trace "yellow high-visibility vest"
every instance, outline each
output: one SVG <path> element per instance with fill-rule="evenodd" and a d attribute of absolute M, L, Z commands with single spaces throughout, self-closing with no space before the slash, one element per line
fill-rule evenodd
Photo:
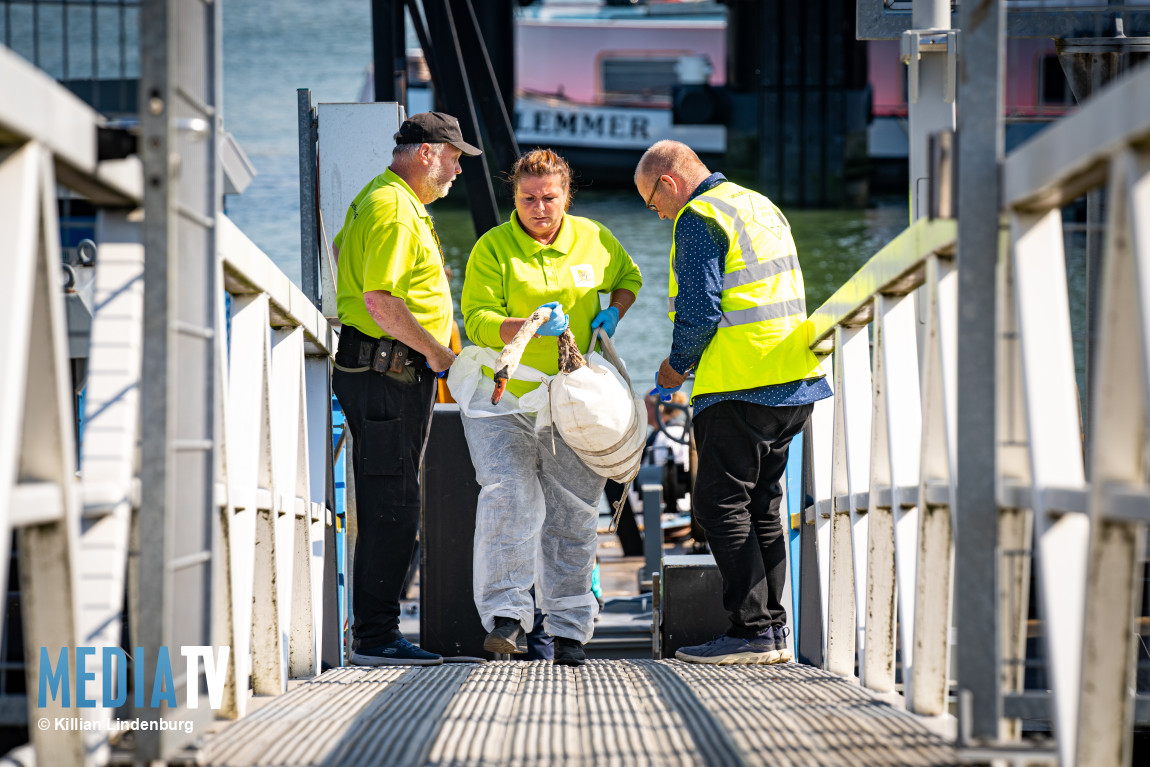
<path fill-rule="evenodd" d="M 800 265 L 788 221 L 774 204 L 764 196 L 730 182 L 724 182 L 689 201 L 676 218 L 689 208 L 720 225 L 729 240 L 721 297 L 721 319 L 696 368 L 692 397 L 710 393 L 751 389 L 822 376 L 818 361 L 810 350 L 811 326 L 806 320 L 805 291 Z M 673 323 L 678 285 L 675 269 L 675 250 L 672 242 L 669 287 L 669 315 Z"/>

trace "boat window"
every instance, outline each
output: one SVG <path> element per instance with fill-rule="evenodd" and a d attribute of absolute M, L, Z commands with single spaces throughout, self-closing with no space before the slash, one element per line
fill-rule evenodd
<path fill-rule="evenodd" d="M 676 66 L 677 58 L 613 57 L 604 57 L 602 61 L 601 98 L 604 103 L 617 105 L 632 104 L 654 105 L 670 105 L 673 85 L 677 83 Z"/>
<path fill-rule="evenodd" d="M 1042 56 L 1039 69 L 1039 82 L 1038 86 L 1040 103 L 1046 105 L 1061 105 L 1074 103 L 1067 79 L 1057 56 L 1053 55 Z"/>

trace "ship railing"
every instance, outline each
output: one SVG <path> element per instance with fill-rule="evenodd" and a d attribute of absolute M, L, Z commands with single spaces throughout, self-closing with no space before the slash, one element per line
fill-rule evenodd
<path fill-rule="evenodd" d="M 141 234 L 145 183 L 140 159 L 100 160 L 96 148 L 102 117 L 46 74 L 0 46 L 0 215 L 6 295 L 0 303 L 0 533 L 17 535 L 26 684 L 7 679 L 5 690 L 27 689 L 26 701 L 11 693 L 4 698 L 9 724 L 33 723 L 28 732 L 39 764 L 103 763 L 108 760 L 117 702 L 103 694 L 121 695 L 125 678 L 148 681 L 142 699 L 127 695 L 136 717 L 172 721 L 241 716 L 254 695 L 285 692 L 289 679 L 319 674 L 326 528 L 332 524 L 330 361 L 335 335 L 328 321 L 275 264 L 221 213 L 214 218 L 215 333 L 176 321 L 173 338 L 204 334 L 215 343 L 214 365 L 198 372 L 215 385 L 214 471 L 201 479 L 180 474 L 187 482 L 207 482 L 209 526 L 212 540 L 204 541 L 210 582 L 192 588 L 208 595 L 204 615 L 190 606 L 180 635 L 208 637 L 214 662 L 227 662 L 222 695 L 189 708 L 184 686 L 210 692 L 203 675 L 186 680 L 179 646 L 168 648 L 178 696 L 175 706 L 155 702 L 151 680 L 159 673 L 156 652 L 137 633 L 167 618 L 140 604 L 140 580 L 174 571 L 169 598 L 178 605 L 188 565 L 177 555 L 181 521 L 167 517 L 167 543 L 157 547 L 140 535 L 139 519 L 171 510 L 141 508 L 141 438 L 151 426 L 141 407 L 145 314 L 145 262 L 165 255 L 146 253 Z M 77 444 L 57 208 L 60 189 L 96 207 L 95 265 L 73 265 L 95 272 L 81 445 Z M 169 756 L 200 733 L 178 731 L 159 745 L 136 750 Z M 9 573 L 9 547 L 0 545 L 0 578 Z M 59 718 L 91 723 L 86 726 L 55 726 Z M 129 640 L 127 651 L 120 652 L 125 621 Z M 180 450 L 203 448 L 176 444 L 177 473 Z M 45 674 L 57 677 L 56 686 L 44 685 Z M 64 657 L 71 671 L 59 677 Z"/>
<path fill-rule="evenodd" d="M 956 407 L 959 323 L 956 220 L 920 219 L 877 254 L 811 316 L 815 351 L 832 355 L 835 397 L 817 404 L 812 417 L 811 505 L 804 512 L 802 529 L 817 553 L 819 581 L 800 584 L 802 604 L 822 614 L 822 637 L 798 637 L 806 657 L 877 692 L 902 691 L 908 709 L 930 717 L 951 713 L 951 647 L 988 631 L 997 632 L 996 697 L 1001 739 L 1017 740 L 1025 718 L 1050 721 L 1062 764 L 1128 762 L 1132 726 L 1150 724 L 1150 698 L 1136 688 L 1145 547 L 1150 508 L 1146 463 L 1150 401 L 1150 157 L 1150 68 L 1118 82 L 1007 156 L 1001 167 L 1002 201 L 997 274 L 997 335 L 996 412 L 997 590 L 981 596 L 988 609 L 985 625 L 953 625 L 952 614 L 956 572 L 973 553 L 956 546 L 956 441 L 964 438 Z M 1104 188 L 1109 212 L 1101 263 L 1097 335 L 1091 346 L 1088 399 L 1080 408 L 1063 233 L 1063 208 L 1088 191 Z M 1035 575 L 1047 690 L 1026 690 L 1026 666 L 1031 572 Z"/>

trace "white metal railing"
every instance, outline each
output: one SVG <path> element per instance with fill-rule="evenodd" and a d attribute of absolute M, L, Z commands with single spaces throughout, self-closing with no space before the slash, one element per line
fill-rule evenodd
<path fill-rule="evenodd" d="M 953 493 L 954 371 L 956 278 L 952 260 L 956 231 L 955 221 L 922 219 L 883 249 L 811 316 L 817 351 L 832 351 L 836 398 L 817 403 L 812 417 L 815 503 L 804 520 L 816 528 L 826 668 L 840 674 L 859 675 L 866 686 L 885 693 L 895 689 L 896 618 L 906 696 L 913 711 L 940 715 L 946 706 L 952 536 L 949 510 Z M 920 353 L 914 291 L 924 285 L 926 327 Z M 874 325 L 873 356 L 869 328 Z"/>
<path fill-rule="evenodd" d="M 124 444 L 124 424 L 138 422 L 132 385 L 118 391 L 105 370 L 121 367 L 107 358 L 112 344 L 118 342 L 120 361 L 131 369 L 134 349 L 138 379 L 138 345 L 107 321 L 93 332 L 98 340 L 92 356 L 92 445 L 85 452 L 92 469 L 77 482 L 67 331 L 60 280 L 60 243 L 56 209 L 57 180 L 83 192 L 99 205 L 132 205 L 140 199 L 142 180 L 138 160 L 98 163 L 95 137 L 99 116 L 51 79 L 0 46 L 0 231 L 5 232 L 5 295 L 0 315 L 0 541 L 14 528 L 19 532 L 24 639 L 30 708 L 33 716 L 75 715 L 94 720 L 109 718 L 108 709 L 63 709 L 56 700 L 37 709 L 41 647 L 52 663 L 76 646 L 118 645 L 126 566 L 128 501 L 132 496 L 131 473 L 118 472 L 91 449 L 97 442 L 132 459 L 135 434 Z M 30 730 L 38 757 L 45 763 L 73 764 L 107 757 L 106 736 L 97 732 Z M 130 318 L 143 287 L 130 281 L 114 302 L 97 287 L 107 318 L 120 311 Z M 143 264 L 140 246 L 121 248 L 109 242 L 105 282 L 120 261 Z M 7 575 L 9 547 L 0 544 L 0 578 Z"/>
<path fill-rule="evenodd" d="M 229 688 L 228 711 L 241 716 L 246 708 L 246 678 L 250 671 L 255 694 L 275 694 L 285 690 L 287 679 L 318 674 L 325 526 L 332 523 L 324 501 L 331 458 L 329 356 L 334 350 L 334 333 L 329 323 L 277 267 L 227 219 L 223 217 L 219 244 L 223 285 L 232 296 L 230 354 L 221 349 L 221 389 L 225 391 L 226 454 L 218 493 L 224 513 L 231 581 L 230 604 L 225 618 L 232 628 L 235 688 Z"/>
<path fill-rule="evenodd" d="M 1049 708 L 1061 764 L 1127 764 L 1136 707 L 1146 704 L 1134 691 L 1139 600 L 1150 500 L 1146 464 L 1150 399 L 1150 69 L 1145 68 L 1095 96 L 1076 114 L 1054 125 L 1007 157 L 1002 170 L 1005 230 L 998 259 L 998 371 L 996 383 L 999 593 L 985 598 L 997 602 L 999 688 L 1003 696 L 1023 692 L 1023 666 L 1001 660 L 1025 658 L 1030 559 L 1033 550 L 1051 692 Z M 957 273 L 952 259 L 958 234 L 954 221 L 919 221 L 874 257 L 812 316 L 818 352 L 833 352 L 836 398 L 817 404 L 813 418 L 813 504 L 803 518 L 816 529 L 826 669 L 859 678 L 875 691 L 893 691 L 898 657 L 908 708 L 925 716 L 947 713 L 951 619 L 956 551 L 954 547 L 956 472 Z M 1077 392 L 1060 207 L 1098 186 L 1106 189 L 1108 208 L 1096 354 L 1084 436 Z M 1009 709 L 1000 725 L 1004 740 L 1018 739 L 1019 721 Z"/>
<path fill-rule="evenodd" d="M 1150 159 L 1145 142 L 1150 136 L 1150 71 L 1145 68 L 1095 96 L 1082 111 L 1055 125 L 1007 157 L 1003 170 L 1004 206 L 1009 222 L 1010 247 L 1000 273 L 997 491 L 1004 548 L 1033 548 L 1045 643 L 1046 667 L 1052 690 L 1051 714 L 1062 764 L 1110 764 L 1128 761 L 1135 702 L 1133 694 L 1143 550 L 1150 513 L 1146 463 L 1150 335 L 1146 334 L 1150 293 Z M 1097 334 L 1087 414 L 1086 454 L 1075 376 L 1060 208 L 1074 198 L 1099 186 L 1105 188 L 1108 207 Z M 1003 615 L 1009 627 L 1025 622 L 1026 589 L 1011 615 Z M 1017 636 L 1013 656 L 1017 657 L 1025 636 Z"/>
<path fill-rule="evenodd" d="M 37 69 L 0 46 L 0 226 L 6 291 L 0 306 L 0 541 L 12 529 L 18 531 L 29 714 L 32 718 L 66 716 L 107 722 L 115 711 L 99 706 L 105 677 L 117 669 L 101 667 L 101 647 L 119 647 L 125 594 L 136 567 L 128 549 L 134 521 L 140 514 L 139 442 L 144 429 L 139 406 L 145 257 L 137 208 L 144 197 L 141 165 L 137 159 L 99 162 L 95 150 L 100 116 Z M 326 501 L 331 462 L 329 364 L 335 336 L 329 323 L 277 267 L 224 216 L 218 217 L 218 327 L 232 331 L 216 333 L 217 444 L 214 495 L 221 537 L 212 548 L 220 580 L 213 581 L 211 631 L 215 643 L 231 647 L 222 717 L 243 715 L 249 698 L 249 674 L 256 694 L 284 692 L 288 679 L 319 673 L 325 526 L 332 523 Z M 99 251 L 96 269 L 81 475 L 77 477 L 71 384 L 60 274 L 60 234 L 56 215 L 58 182 L 96 204 Z M 63 648 L 74 663 L 73 647 L 98 648 L 88 659 L 88 688 L 98 708 L 78 708 L 67 708 L 50 695 L 45 708 L 37 707 L 41 647 L 54 666 Z M 102 763 L 109 757 L 108 728 L 62 730 L 29 728 L 40 764 Z M 0 544 L 0 579 L 8 572 L 8 547 Z M 231 316 L 225 319 L 225 289 L 232 297 Z M 135 626 L 158 617 L 133 613 Z"/>

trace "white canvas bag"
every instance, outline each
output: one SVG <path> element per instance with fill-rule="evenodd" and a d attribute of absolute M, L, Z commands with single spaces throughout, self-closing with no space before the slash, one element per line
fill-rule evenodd
<path fill-rule="evenodd" d="M 646 436 L 646 408 L 642 399 L 635 394 L 623 363 L 608 336 L 597 329 L 591 338 L 591 350 L 598 338 L 603 354 L 588 351 L 585 355 L 587 365 L 570 374 L 565 373 L 549 376 L 532 367 L 519 365 L 511 379 L 525 381 L 538 381 L 544 384 L 518 398 L 506 391 L 497 405 L 491 405 L 490 398 L 494 388 L 494 382 L 482 373 L 482 366 L 493 367 L 498 353 L 493 349 L 474 346 L 466 347 L 449 369 L 448 385 L 462 412 L 469 417 L 487 417 L 519 413 L 536 414 L 536 431 L 553 423 L 565 441 L 588 466 L 599 475 L 623 483 L 630 481 L 637 474 Z"/>
<path fill-rule="evenodd" d="M 591 469 L 601 476 L 623 483 L 632 480 L 637 473 L 646 437 L 646 406 L 633 390 L 623 362 L 618 355 L 609 336 L 596 329 L 591 341 L 592 350 L 598 337 L 603 354 L 587 353 L 587 365 L 569 374 L 561 372 L 554 377 L 549 386 L 551 419 L 565 441 Z"/>

